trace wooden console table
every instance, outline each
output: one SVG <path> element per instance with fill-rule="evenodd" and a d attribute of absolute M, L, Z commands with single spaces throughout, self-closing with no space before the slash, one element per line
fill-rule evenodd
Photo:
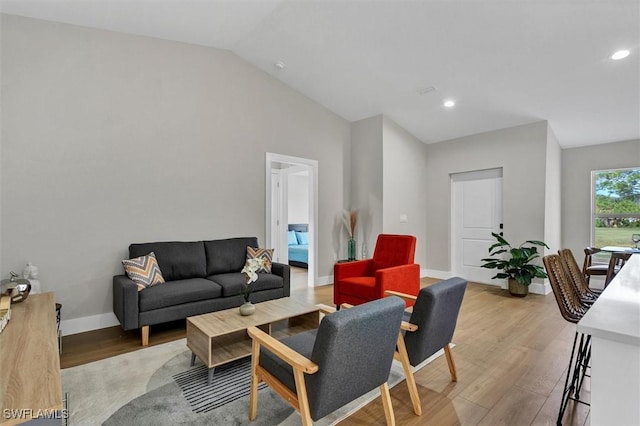
<path fill-rule="evenodd" d="M 11 305 L 11 319 L 0 335 L 0 425 L 4 426 L 20 424 L 41 417 L 52 416 L 61 423 L 63 404 L 56 318 L 55 299 L 54 293 L 32 294 L 24 302 Z M 41 419 L 49 425 L 51 420 Z"/>

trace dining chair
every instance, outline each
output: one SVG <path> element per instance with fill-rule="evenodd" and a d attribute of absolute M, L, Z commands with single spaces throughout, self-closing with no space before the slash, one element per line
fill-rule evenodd
<path fill-rule="evenodd" d="M 543 261 L 554 295 L 562 317 L 567 321 L 575 324 L 579 322 L 589 309 L 588 305 L 584 304 L 571 283 L 559 254 L 552 254 L 543 257 Z M 570 400 L 587 405 L 591 405 L 580 399 L 580 392 L 590 360 L 591 336 L 580 333 L 576 329 L 568 368 L 556 423 L 560 426 L 569 401 Z"/>
<path fill-rule="evenodd" d="M 608 264 L 593 264 L 592 260 L 592 256 L 602 251 L 600 248 L 592 247 L 588 247 L 584 249 L 585 256 L 582 271 L 588 286 L 590 282 L 590 277 L 593 275 L 602 276 L 606 276 L 607 272 Z"/>
<path fill-rule="evenodd" d="M 451 344 L 467 283 L 463 278 L 454 277 L 421 289 L 417 297 L 387 290 L 387 295 L 395 295 L 415 302 L 412 312 L 405 312 L 402 328 L 403 332 L 399 335 L 395 358 L 402 364 L 415 415 L 422 415 L 422 410 L 418 392 L 413 372 L 413 368 L 418 366 L 437 352 L 444 349 L 452 382 L 457 382 L 457 373 L 451 350 Z"/>
<path fill-rule="evenodd" d="M 580 269 L 574 256 L 570 249 L 562 249 L 558 251 L 563 268 L 564 267 L 571 285 L 572 285 L 583 303 L 589 305 L 593 304 L 601 292 L 590 288 L 587 284 L 584 275 Z"/>
<path fill-rule="evenodd" d="M 258 388 L 259 382 L 265 382 L 300 413 L 303 425 L 311 425 L 313 420 L 318 420 L 375 388 L 380 389 L 387 425 L 395 425 L 395 420 L 387 383 L 399 334 L 405 303 L 399 297 L 388 297 L 325 315 L 317 329 L 301 333 L 278 340 L 256 327 L 250 327 L 247 331 L 252 340 L 252 364 L 249 419 L 256 420 Z"/>
<path fill-rule="evenodd" d="M 631 257 L 632 253 L 624 252 L 612 252 L 611 255 L 606 274 L 605 285 L 605 289 L 611 281 L 624 265 L 630 257 Z"/>

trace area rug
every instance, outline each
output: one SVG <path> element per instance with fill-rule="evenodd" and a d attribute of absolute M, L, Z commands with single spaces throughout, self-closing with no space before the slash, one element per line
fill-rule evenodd
<path fill-rule="evenodd" d="M 180 387 L 184 397 L 190 404 L 192 411 L 199 413 L 206 413 L 250 394 L 251 367 L 251 357 L 246 357 L 215 368 L 215 372 L 210 384 L 208 378 L 208 369 L 204 364 L 173 376 L 174 380 Z M 266 383 L 259 383 L 258 390 L 263 389 L 267 387 Z"/>
<path fill-rule="evenodd" d="M 194 367 L 190 367 L 191 352 L 187 349 L 185 339 L 147 348 L 88 364 L 62 370 L 63 391 L 68 393 L 70 425 L 177 425 L 181 424 L 196 425 L 228 424 L 237 425 L 300 425 L 300 416 L 271 389 L 263 387 L 258 392 L 258 416 L 255 422 L 248 421 L 248 378 L 238 379 L 249 374 L 248 359 L 217 369 L 212 383 L 223 383 L 245 382 L 246 386 L 234 386 L 230 389 L 218 389 L 216 394 L 225 395 L 214 403 L 206 385 L 206 369 L 198 359 Z M 332 425 L 347 417 L 380 395 L 376 389 L 328 416 L 314 423 L 318 425 Z M 390 388 L 405 379 L 400 363 L 394 362 L 389 380 Z M 228 379 L 221 379 L 226 374 Z"/>

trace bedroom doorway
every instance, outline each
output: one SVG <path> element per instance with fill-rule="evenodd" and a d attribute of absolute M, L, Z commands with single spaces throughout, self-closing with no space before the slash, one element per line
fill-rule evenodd
<path fill-rule="evenodd" d="M 317 212 L 317 161 L 313 160 L 270 153 L 266 153 L 266 245 L 274 249 L 274 261 L 291 264 L 291 289 L 313 287 L 316 280 L 317 244 L 317 228 L 316 224 Z"/>

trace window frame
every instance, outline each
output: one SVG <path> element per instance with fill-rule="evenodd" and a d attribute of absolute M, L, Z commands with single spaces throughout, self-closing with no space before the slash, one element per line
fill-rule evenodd
<path fill-rule="evenodd" d="M 640 171 L 640 166 L 633 166 L 631 167 L 625 167 L 608 169 L 592 170 L 591 173 L 591 212 L 590 241 L 590 245 L 595 247 L 596 239 L 596 220 L 599 218 L 608 218 L 612 217 L 612 213 L 596 213 L 596 177 L 597 173 L 622 171 L 627 170 L 636 170 Z M 637 218 L 640 222 L 640 212 L 636 213 L 619 213 L 615 214 L 614 218 Z"/>

